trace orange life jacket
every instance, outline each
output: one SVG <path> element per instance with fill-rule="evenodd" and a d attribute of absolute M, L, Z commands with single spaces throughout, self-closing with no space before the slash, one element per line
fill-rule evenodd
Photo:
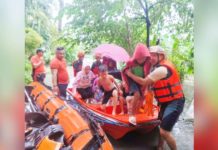
<path fill-rule="evenodd" d="M 176 69 L 173 64 L 169 61 L 167 60 L 163 60 L 158 66 L 158 67 L 163 66 L 167 68 L 168 72 L 167 77 L 163 78 L 164 79 L 159 80 L 155 83 L 153 88 L 155 97 L 160 103 L 167 102 L 178 99 L 184 97 L 184 96 L 181 83 L 180 82 L 180 78 L 178 73 Z"/>

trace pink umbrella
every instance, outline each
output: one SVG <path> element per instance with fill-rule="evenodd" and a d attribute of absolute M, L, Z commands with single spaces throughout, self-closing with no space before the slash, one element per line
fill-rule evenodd
<path fill-rule="evenodd" d="M 99 53 L 103 55 L 101 56 L 106 56 L 111 58 L 115 60 L 116 61 L 121 62 L 121 61 L 125 62 L 129 60 L 130 56 L 129 55 L 124 48 L 121 47 L 117 45 L 113 44 L 102 44 L 100 45 L 96 48 L 94 49 L 94 53 Z"/>

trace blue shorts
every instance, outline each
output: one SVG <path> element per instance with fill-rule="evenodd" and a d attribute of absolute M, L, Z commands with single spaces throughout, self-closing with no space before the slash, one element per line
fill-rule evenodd
<path fill-rule="evenodd" d="M 160 106 L 159 118 L 161 121 L 160 127 L 165 130 L 168 131 L 172 131 L 173 126 L 174 126 L 183 110 L 185 101 L 185 98 L 180 98 L 182 99 L 174 100 L 169 102 L 161 103 Z"/>
<path fill-rule="evenodd" d="M 139 92 L 142 97 L 142 95 L 141 88 L 139 84 L 134 81 L 134 80 L 129 77 L 127 77 L 128 82 L 129 86 L 129 95 L 132 95 L 130 96 L 134 95 L 135 92 Z"/>

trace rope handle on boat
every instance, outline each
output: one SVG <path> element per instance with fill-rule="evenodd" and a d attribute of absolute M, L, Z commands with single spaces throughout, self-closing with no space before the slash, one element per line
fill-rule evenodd
<path fill-rule="evenodd" d="M 47 91 L 44 90 L 42 91 L 40 91 L 37 95 L 33 95 L 35 96 L 34 100 L 36 101 L 40 95 L 41 95 Z"/>
<path fill-rule="evenodd" d="M 44 108 L 46 105 L 47 104 L 52 100 L 57 97 L 53 96 L 50 96 L 45 102 L 43 106 L 42 105 L 42 110 L 44 110 Z"/>
<path fill-rule="evenodd" d="M 63 105 L 61 106 L 55 110 L 54 114 L 53 115 L 50 120 L 56 123 L 59 121 L 57 120 L 55 120 L 55 116 L 61 111 L 67 108 L 67 106 L 65 105 Z"/>
<path fill-rule="evenodd" d="M 75 134 L 73 134 L 68 138 L 66 139 L 69 140 L 70 138 L 69 144 L 71 144 L 77 137 L 85 132 L 91 131 L 89 130 L 91 129 L 84 129 L 79 132 Z"/>

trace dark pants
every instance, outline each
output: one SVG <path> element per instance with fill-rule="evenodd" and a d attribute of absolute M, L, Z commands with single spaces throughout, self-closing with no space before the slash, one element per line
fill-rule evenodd
<path fill-rule="evenodd" d="M 129 95 L 134 95 L 135 92 L 139 92 L 142 97 L 143 95 L 141 90 L 141 86 L 132 79 L 133 78 L 127 77 L 128 82 L 129 86 Z"/>
<path fill-rule="evenodd" d="M 31 76 L 32 76 L 33 81 L 37 81 L 41 83 L 43 83 L 46 76 L 46 74 L 44 73 L 35 74 L 34 71 Z"/>
<path fill-rule="evenodd" d="M 46 73 L 43 73 L 36 75 L 36 80 L 39 82 L 43 83 L 46 75 L 44 74 Z"/>
<path fill-rule="evenodd" d="M 59 92 L 60 92 L 60 96 L 66 98 L 66 91 L 68 84 L 58 84 Z"/>
<path fill-rule="evenodd" d="M 161 122 L 160 127 L 165 130 L 167 131 L 171 131 L 173 127 L 177 121 L 179 117 L 183 110 L 185 101 L 185 98 L 181 98 L 181 99 L 174 100 L 169 102 L 161 103 L 160 106 L 159 119 L 161 119 Z"/>
<path fill-rule="evenodd" d="M 86 87 L 88 88 L 77 88 L 77 92 L 81 95 L 82 99 L 93 98 L 94 94 L 92 91 L 92 88 L 90 87 Z"/>
<path fill-rule="evenodd" d="M 114 77 L 115 78 L 119 80 L 122 80 L 121 73 L 121 71 L 117 70 L 113 70 L 115 71 L 109 71 L 108 73 Z"/>

